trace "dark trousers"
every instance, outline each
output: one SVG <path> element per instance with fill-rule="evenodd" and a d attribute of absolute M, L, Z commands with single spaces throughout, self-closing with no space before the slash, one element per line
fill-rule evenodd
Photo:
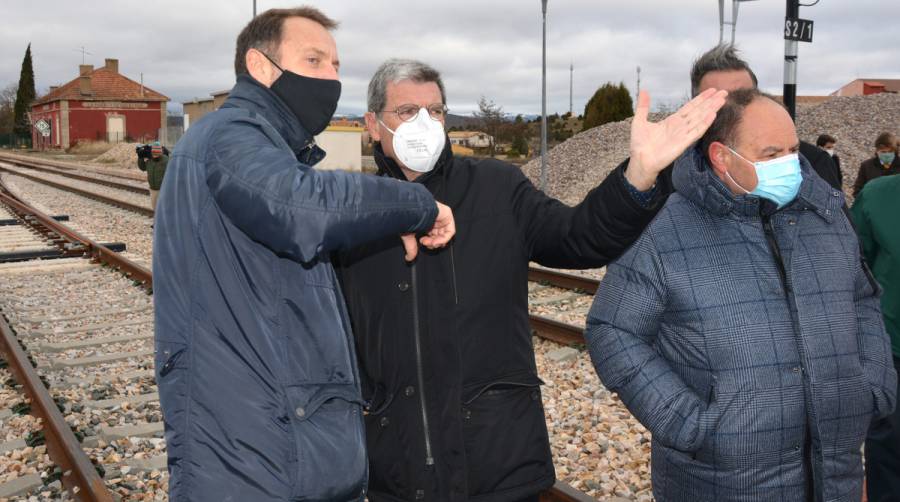
<path fill-rule="evenodd" d="M 869 432 L 865 446 L 867 494 L 869 502 L 900 502 L 900 405 L 892 415 L 873 424 Z M 894 367 L 900 372 L 900 358 L 894 356 Z M 900 383 L 897 390 L 900 392 Z"/>

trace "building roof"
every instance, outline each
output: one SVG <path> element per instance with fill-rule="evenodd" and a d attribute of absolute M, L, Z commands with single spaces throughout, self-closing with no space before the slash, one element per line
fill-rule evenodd
<path fill-rule="evenodd" d="M 92 70 L 89 74 L 91 81 L 91 94 L 81 94 L 80 76 L 41 97 L 34 102 L 33 106 L 40 105 L 55 101 L 62 100 L 98 101 L 129 101 L 136 102 L 160 101 L 167 102 L 170 98 L 143 85 L 143 95 L 141 91 L 141 84 L 130 79 L 107 67 L 100 67 Z"/>
<path fill-rule="evenodd" d="M 865 78 L 857 78 L 843 86 L 831 95 L 835 95 L 843 89 L 857 82 L 861 82 L 869 84 L 882 84 L 887 92 L 900 92 L 900 79 Z"/>

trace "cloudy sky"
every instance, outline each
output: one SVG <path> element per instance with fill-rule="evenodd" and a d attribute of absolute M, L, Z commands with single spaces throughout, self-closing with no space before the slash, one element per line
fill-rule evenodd
<path fill-rule="evenodd" d="M 16 82 L 26 45 L 31 41 L 38 92 L 75 78 L 82 56 L 80 46 L 89 52 L 84 61 L 99 67 L 107 56 L 120 59 L 120 72 L 138 81 L 142 72 L 146 85 L 172 98 L 171 111 L 180 111 L 180 103 L 233 85 L 234 38 L 252 15 L 252 0 L 91 0 L 82 2 L 51 0 L 37 2 L 7 1 L 0 35 L 0 87 Z M 376 66 L 388 57 L 409 57 L 427 61 L 444 73 L 451 111 L 470 114 L 482 94 L 512 113 L 540 113 L 541 69 L 541 17 L 539 0 L 308 0 L 342 24 L 335 34 L 342 63 L 343 94 L 338 112 L 357 113 L 365 107 L 365 87 Z M 656 103 L 679 103 L 688 92 L 688 68 L 695 57 L 719 41 L 718 0 L 548 0 L 548 111 L 565 113 L 569 106 L 569 63 L 575 64 L 574 107 L 578 114 L 597 87 L 607 81 L 624 82 L 634 92 L 636 65 L 642 67 L 641 86 L 651 92 Z M 801 8 L 801 17 L 815 21 L 814 44 L 799 44 L 799 94 L 825 94 L 858 77 L 900 78 L 900 47 L 896 33 L 897 0 L 820 0 L 816 6 Z M 736 40 L 767 90 L 781 95 L 784 45 L 782 37 L 785 0 L 758 0 L 744 3 L 740 10 Z M 257 0 L 258 10 L 297 5 L 294 1 Z"/>

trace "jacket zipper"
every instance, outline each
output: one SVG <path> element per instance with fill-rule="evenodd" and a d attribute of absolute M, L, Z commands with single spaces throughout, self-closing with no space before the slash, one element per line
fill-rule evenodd
<path fill-rule="evenodd" d="M 413 322 L 417 372 L 417 376 L 419 389 L 419 398 L 424 430 L 425 453 L 426 452 L 425 464 L 428 466 L 434 465 L 434 460 L 432 450 L 427 412 L 421 350 L 419 305 L 417 291 L 417 282 L 416 265 L 414 262 L 411 267 L 411 291 L 413 299 Z"/>
<path fill-rule="evenodd" d="M 453 244 L 451 241 L 450 246 L 450 256 L 451 266 L 452 280 L 454 296 L 455 304 L 458 305 L 459 303 L 457 283 L 457 278 L 456 274 L 454 252 Z"/>
<path fill-rule="evenodd" d="M 770 216 L 761 216 L 765 235 L 770 249 L 773 254 L 785 292 L 785 296 L 795 332 L 799 333 L 799 325 L 793 311 L 790 298 L 792 291 L 788 281 L 782 254 L 775 238 Z M 804 403 L 813 419 L 805 419 L 807 430 L 801 445 L 804 457 L 809 459 L 810 478 L 810 485 L 815 487 L 816 483 L 813 453 L 811 445 L 811 438 L 813 423 L 815 423 L 815 411 L 812 405 L 811 389 L 804 384 Z M 808 495 L 811 500 L 818 500 L 818 493 L 813 493 Z M 798 340 L 798 350 L 803 353 L 802 343 Z"/>
<path fill-rule="evenodd" d="M 770 249 L 774 256 L 775 261 L 778 268 L 780 278 L 785 292 L 789 294 L 791 290 L 787 277 L 782 255 L 779 247 L 774 235 L 774 231 L 769 216 L 762 216 L 762 221 L 766 238 Z"/>

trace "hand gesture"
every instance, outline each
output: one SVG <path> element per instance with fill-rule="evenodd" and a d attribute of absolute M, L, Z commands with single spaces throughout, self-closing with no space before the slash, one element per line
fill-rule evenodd
<path fill-rule="evenodd" d="M 724 105 L 727 92 L 708 89 L 690 101 L 676 112 L 657 124 L 649 122 L 650 97 L 648 93 L 642 91 L 639 96 L 638 103 L 631 127 L 630 160 L 625 173 L 626 179 L 637 189 L 643 191 L 650 189 L 661 171 L 675 160 L 689 147 L 701 138 L 714 121 L 717 111 Z"/>
<path fill-rule="evenodd" d="M 437 201 L 438 214 L 431 230 L 424 236 L 419 239 L 419 242 L 430 249 L 440 248 L 446 246 L 456 233 L 454 217 L 451 209 L 447 206 Z M 414 234 L 403 234 L 401 237 L 405 250 L 405 259 L 408 261 L 413 261 L 417 255 L 418 249 L 418 245 Z"/>

